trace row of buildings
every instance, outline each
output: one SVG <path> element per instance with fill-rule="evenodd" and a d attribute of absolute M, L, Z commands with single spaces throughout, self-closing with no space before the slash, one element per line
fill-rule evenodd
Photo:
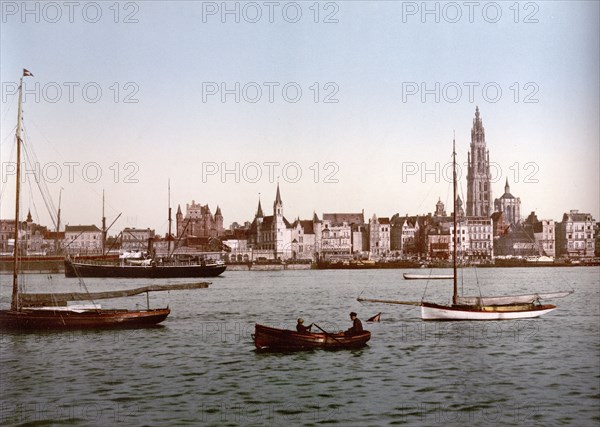
<path fill-rule="evenodd" d="M 437 201 L 434 213 L 412 216 L 396 214 L 390 217 L 380 217 L 374 214 L 369 218 L 365 217 L 364 211 L 352 213 L 324 213 L 320 216 L 314 213 L 312 219 L 289 221 L 284 215 L 283 202 L 278 185 L 271 215 L 265 215 L 260 200 L 253 221 L 242 225 L 234 224 L 228 229 L 223 229 L 220 208 L 212 215 L 207 205 L 188 204 L 185 217 L 178 208 L 176 231 L 172 236 L 158 236 L 153 229 L 125 228 L 116 236 L 109 237 L 104 244 L 104 250 L 148 250 L 150 241 L 157 252 L 164 253 L 177 247 L 179 252 L 222 252 L 228 261 L 285 260 L 299 260 L 312 261 L 325 260 L 418 258 L 448 260 L 453 252 L 453 213 L 447 214 L 443 202 Z M 461 257 L 472 260 L 488 260 L 495 257 L 538 256 L 577 258 L 590 258 L 600 256 L 600 236 L 598 224 L 591 214 L 572 210 L 564 215 L 560 223 L 550 219 L 538 219 L 533 211 L 525 220 L 514 222 L 503 212 L 494 212 L 490 217 L 465 215 L 460 197 L 457 201 L 457 250 Z M 67 225 L 64 231 L 56 232 L 34 223 L 29 213 L 26 221 L 19 223 L 23 254 L 97 254 L 102 253 L 103 232 L 96 225 Z M 0 220 L 0 251 L 7 255 L 13 252 L 14 220 Z"/>
<path fill-rule="evenodd" d="M 308 220 L 296 219 L 290 222 L 283 214 L 283 201 L 278 183 L 271 216 L 265 215 L 259 199 L 254 219 L 241 226 L 235 223 L 228 229 L 224 229 L 221 209 L 217 206 L 214 215 L 208 205 L 193 202 L 186 205 L 185 216 L 180 205 L 177 210 L 175 233 L 163 238 L 150 229 L 124 228 L 117 239 L 104 240 L 102 231 L 94 225 L 65 226 L 65 232 L 52 232 L 32 222 L 30 214 L 21 226 L 25 249 L 30 252 L 96 253 L 116 248 L 123 250 L 147 250 L 149 240 L 157 252 L 166 253 L 176 247 L 178 251 L 199 252 L 222 252 L 229 261 L 245 261 L 269 259 L 318 261 L 360 258 L 381 259 L 408 258 L 449 259 L 454 249 L 452 212 L 448 215 L 442 202 L 438 201 L 433 214 L 412 216 L 396 214 L 390 217 L 381 217 L 375 214 L 366 219 L 364 212 L 315 214 Z M 598 225 L 590 214 L 571 210 L 557 223 L 551 219 L 538 219 L 533 211 L 524 221 L 521 216 L 521 199 L 512 195 L 507 178 L 503 194 L 498 198 L 492 199 L 490 162 L 481 115 L 477 106 L 472 124 L 470 149 L 468 156 L 466 211 L 460 198 L 456 199 L 457 225 L 457 250 L 462 258 L 473 260 L 489 260 L 495 257 L 534 256 L 585 258 L 600 256 Z M 0 243 L 2 252 L 10 252 L 14 231 L 14 221 L 1 220 L 0 225 Z"/>

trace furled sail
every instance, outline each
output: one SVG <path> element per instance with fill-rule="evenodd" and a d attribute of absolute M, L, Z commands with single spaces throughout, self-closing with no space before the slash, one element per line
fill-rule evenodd
<path fill-rule="evenodd" d="M 109 299 L 133 296 L 147 292 L 199 289 L 209 287 L 209 282 L 194 283 L 163 285 L 153 285 L 137 288 L 112 291 L 98 292 L 88 293 L 84 292 L 78 293 L 22 293 L 19 295 L 20 301 L 22 307 L 57 306 L 66 306 L 68 301 L 91 301 L 101 299 Z"/>
<path fill-rule="evenodd" d="M 542 293 L 522 295 L 493 296 L 475 297 L 471 297 L 465 296 L 461 297 L 457 297 L 457 304 L 464 305 L 497 305 L 520 304 L 531 304 L 538 300 L 545 299 L 560 298 L 565 297 L 573 293 L 574 290 L 569 291 L 550 293 Z"/>

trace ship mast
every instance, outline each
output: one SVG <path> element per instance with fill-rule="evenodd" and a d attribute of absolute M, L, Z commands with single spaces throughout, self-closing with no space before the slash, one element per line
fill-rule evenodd
<path fill-rule="evenodd" d="M 455 144 L 455 135 L 453 141 L 453 207 L 453 241 L 454 239 L 453 252 L 453 305 L 457 304 L 457 266 L 456 262 L 457 254 L 457 202 L 456 204 L 457 199 L 456 195 L 457 191 L 456 159 Z"/>
<path fill-rule="evenodd" d="M 104 258 L 105 253 L 106 237 L 107 232 L 106 227 L 105 206 L 105 196 L 104 191 L 103 189 L 102 200 L 102 243 L 101 241 L 102 247 L 101 245 L 102 251 L 102 255 Z"/>
<path fill-rule="evenodd" d="M 172 235 L 171 237 L 172 229 L 172 220 L 170 200 L 170 178 L 168 181 L 168 236 L 167 234 L 168 249 L 167 253 L 170 254 L 171 252 L 171 243 Z"/>
<path fill-rule="evenodd" d="M 14 251 L 13 256 L 14 260 L 13 267 L 13 283 L 11 303 L 11 310 L 18 310 L 18 260 L 19 250 L 18 252 L 19 224 L 20 184 L 20 165 L 21 139 L 22 102 L 22 95 L 23 75 L 20 79 L 18 105 L 18 112 L 16 134 L 16 153 L 16 188 L 15 211 L 14 247 Z"/>
<path fill-rule="evenodd" d="M 63 188 L 61 186 L 59 193 L 59 199 L 57 217 L 56 231 L 55 240 L 55 251 L 58 255 L 59 251 L 59 239 L 58 234 L 60 230 L 60 226 L 61 208 L 61 200 L 62 192 Z"/>
<path fill-rule="evenodd" d="M 20 159 L 22 138 L 21 137 L 22 103 L 23 77 L 34 75 L 24 68 L 23 73 L 20 79 L 18 105 L 18 112 L 16 132 L 17 155 L 16 156 L 16 176 L 15 199 L 15 219 L 13 263 L 13 285 L 11 301 L 11 310 L 18 310 L 19 306 L 18 295 L 18 258 L 19 252 L 18 248 L 19 244 L 18 240 L 19 234 L 19 215 L 20 193 Z"/>

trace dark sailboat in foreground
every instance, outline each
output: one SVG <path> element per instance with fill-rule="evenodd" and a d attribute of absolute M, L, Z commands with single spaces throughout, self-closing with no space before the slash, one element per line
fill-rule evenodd
<path fill-rule="evenodd" d="M 6 329 L 29 330 L 40 330 L 55 329 L 60 330 L 144 327 L 153 326 L 165 320 L 170 313 L 170 308 L 138 310 L 100 309 L 97 304 L 69 305 L 67 300 L 86 300 L 91 301 L 95 298 L 102 298 L 102 295 L 78 294 L 36 294 L 38 297 L 31 297 L 19 291 L 19 223 L 21 147 L 22 143 L 21 134 L 23 77 L 33 75 L 28 71 L 24 69 L 20 80 L 19 91 L 16 136 L 16 187 L 13 278 L 11 302 L 10 309 L 0 310 L 0 327 Z M 103 298 L 113 298 L 119 296 L 114 294 Z M 156 289 L 145 289 L 146 293 Z"/>

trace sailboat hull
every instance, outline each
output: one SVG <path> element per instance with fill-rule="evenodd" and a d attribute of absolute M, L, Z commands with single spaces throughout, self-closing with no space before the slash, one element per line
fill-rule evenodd
<path fill-rule="evenodd" d="M 531 305 L 496 306 L 488 306 L 483 308 L 464 306 L 449 306 L 426 303 L 422 303 L 421 308 L 421 316 L 422 320 L 447 320 L 451 321 L 468 320 L 507 320 L 539 317 L 556 309 L 554 305 L 541 305 L 537 306 Z"/>
<path fill-rule="evenodd" d="M 85 329 L 105 329 L 132 328 L 154 326 L 165 320 L 170 313 L 170 309 L 166 308 L 159 309 L 130 311 L 126 310 L 96 310 L 78 311 L 46 309 L 40 310 L 0 310 L 0 327 L 7 329 L 30 330 L 62 330 Z"/>

